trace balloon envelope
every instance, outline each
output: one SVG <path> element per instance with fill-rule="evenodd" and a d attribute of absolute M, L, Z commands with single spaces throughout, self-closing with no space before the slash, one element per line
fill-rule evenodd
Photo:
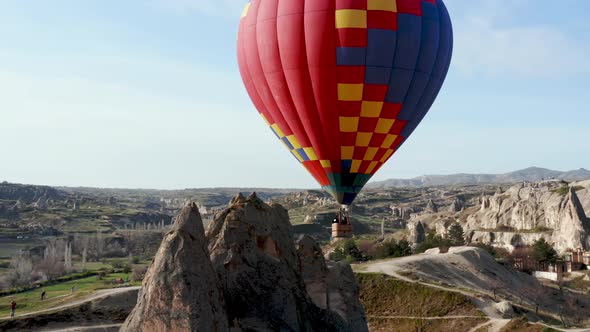
<path fill-rule="evenodd" d="M 238 63 L 244 84 L 253 103 L 272 130 L 293 155 L 339 203 L 349 205 L 368 181 L 410 136 L 431 107 L 446 77 L 452 54 L 452 28 L 449 15 L 442 0 L 252 0 L 244 9 L 240 22 L 238 37 Z"/>

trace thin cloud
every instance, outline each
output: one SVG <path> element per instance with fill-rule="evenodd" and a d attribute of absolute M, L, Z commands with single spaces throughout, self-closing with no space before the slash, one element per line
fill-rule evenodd
<path fill-rule="evenodd" d="M 508 74 L 531 78 L 543 77 L 558 78 L 590 72 L 590 66 L 585 59 L 590 52 L 590 41 L 579 35 L 575 37 L 564 27 L 519 22 L 518 17 L 526 13 L 528 0 L 522 0 L 511 3 L 485 0 L 479 1 L 449 0 L 449 5 L 454 20 L 455 47 L 453 65 L 460 73 L 473 75 L 482 74 L 493 76 Z"/>

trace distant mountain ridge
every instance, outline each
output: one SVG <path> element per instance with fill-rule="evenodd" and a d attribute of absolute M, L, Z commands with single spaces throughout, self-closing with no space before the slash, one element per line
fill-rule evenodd
<path fill-rule="evenodd" d="M 414 188 L 434 186 L 463 185 L 513 183 L 526 181 L 531 182 L 536 182 L 551 179 L 557 179 L 570 182 L 590 179 L 590 171 L 583 168 L 565 172 L 536 167 L 531 167 L 525 169 L 503 174 L 463 174 L 441 175 L 426 175 L 410 179 L 390 179 L 382 181 L 370 183 L 366 186 L 369 188 L 410 187 Z"/>

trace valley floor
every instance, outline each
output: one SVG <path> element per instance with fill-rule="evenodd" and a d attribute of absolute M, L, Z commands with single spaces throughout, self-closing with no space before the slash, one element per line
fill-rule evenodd
<path fill-rule="evenodd" d="M 450 254 L 424 254 L 353 265 L 361 291 L 360 297 L 366 311 L 371 331 L 397 331 L 402 332 L 431 331 L 482 332 L 503 332 L 514 331 L 533 332 L 566 331 L 577 332 L 590 331 L 586 329 L 565 329 L 539 323 L 531 324 L 521 316 L 527 314 L 525 309 L 534 310 L 525 304 L 504 300 L 499 294 L 494 301 L 494 295 L 474 282 L 476 277 L 466 277 L 465 273 L 482 273 L 487 270 L 497 274 L 501 273 L 496 266 L 480 265 L 476 271 L 450 258 L 454 255 L 460 257 L 473 255 L 474 248 L 454 248 Z M 64 301 L 59 301 L 50 307 L 30 307 L 28 312 L 18 314 L 16 319 L 1 318 L 0 323 L 0 330 L 83 331 L 116 331 L 135 304 L 139 287 L 126 287 L 112 289 L 90 290 L 75 297 L 64 295 Z M 446 282 L 441 282 L 434 277 L 430 277 L 423 272 L 434 266 L 432 262 L 444 262 L 444 266 L 452 270 L 444 271 L 447 277 Z M 522 310 L 518 313 L 506 314 L 498 306 L 502 301 Z M 408 267 L 418 264 L 422 266 L 409 272 Z M 56 288 L 64 288 L 64 285 L 55 285 Z M 505 290 L 504 295 L 509 294 L 511 290 Z M 512 281 L 515 285 L 522 281 Z M 8 297 L 1 300 L 6 303 Z M 546 313 L 550 320 L 551 313 Z"/>

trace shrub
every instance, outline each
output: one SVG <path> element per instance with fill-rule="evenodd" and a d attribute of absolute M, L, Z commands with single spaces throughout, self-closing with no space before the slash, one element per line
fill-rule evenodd
<path fill-rule="evenodd" d="M 563 196 L 567 195 L 569 193 L 570 187 L 567 185 L 565 185 L 561 187 L 556 189 L 551 190 L 552 193 L 555 193 L 560 195 Z M 585 187 L 581 186 L 574 186 L 573 188 L 575 192 L 586 189 Z"/>
<path fill-rule="evenodd" d="M 401 257 L 411 255 L 412 253 L 411 247 L 408 241 L 404 240 L 397 241 L 392 239 L 381 243 L 375 242 L 364 241 L 359 244 L 359 249 L 360 249 L 362 258 L 358 260 L 381 259 L 393 257 Z"/>
<path fill-rule="evenodd" d="M 330 259 L 336 261 L 346 260 L 359 261 L 365 261 L 370 258 L 365 255 L 363 255 L 357 246 L 353 239 L 348 239 L 347 241 L 341 242 L 339 246 L 329 255 Z"/>
<path fill-rule="evenodd" d="M 102 280 L 104 278 L 109 274 L 113 273 L 114 271 L 111 269 L 105 268 L 103 268 L 99 270 L 97 274 L 97 278 L 98 280 Z"/>
<path fill-rule="evenodd" d="M 346 256 L 342 248 L 343 247 L 337 247 L 329 256 L 330 260 L 337 261 L 345 260 Z"/>
<path fill-rule="evenodd" d="M 131 278 L 134 282 L 142 281 L 145 276 L 146 273 L 148 268 L 145 266 L 138 266 L 133 269 L 133 272 Z"/>
<path fill-rule="evenodd" d="M 362 240 L 364 241 L 360 241 L 358 245 L 358 249 L 363 253 L 369 253 L 376 244 L 375 242 L 367 240 Z"/>
<path fill-rule="evenodd" d="M 449 239 L 443 238 L 439 235 L 437 235 L 433 230 L 426 235 L 425 241 L 419 244 L 415 249 L 415 253 L 422 253 L 429 249 L 435 248 L 439 248 L 443 252 L 447 252 L 449 248 L 452 245 Z"/>
<path fill-rule="evenodd" d="M 553 230 L 553 229 L 543 226 L 537 226 L 533 228 L 532 227 L 531 232 L 539 233 L 552 232 Z"/>
<path fill-rule="evenodd" d="M 496 231 L 503 232 L 514 232 L 515 230 L 515 228 L 511 226 L 505 225 L 499 225 L 496 227 Z"/>
<path fill-rule="evenodd" d="M 124 267 L 122 266 L 124 266 L 122 261 L 118 260 L 113 260 L 111 264 L 115 269 L 120 269 Z"/>
<path fill-rule="evenodd" d="M 475 242 L 477 243 L 472 243 L 471 246 L 474 247 L 480 248 L 488 252 L 491 256 L 496 257 L 497 255 L 496 247 L 495 249 L 492 245 L 483 243 L 481 242 Z"/>
<path fill-rule="evenodd" d="M 495 254 L 495 258 L 500 259 L 506 259 L 510 256 L 510 252 L 506 249 L 497 247 L 499 248 L 494 248 Z"/>
<path fill-rule="evenodd" d="M 401 240 L 397 242 L 394 240 L 383 243 L 384 246 L 386 257 L 401 257 L 411 255 L 412 251 L 409 242 L 405 240 Z"/>
<path fill-rule="evenodd" d="M 366 254 L 374 259 L 382 259 L 387 257 L 387 251 L 385 245 L 380 243 L 375 243 L 369 250 Z"/>

